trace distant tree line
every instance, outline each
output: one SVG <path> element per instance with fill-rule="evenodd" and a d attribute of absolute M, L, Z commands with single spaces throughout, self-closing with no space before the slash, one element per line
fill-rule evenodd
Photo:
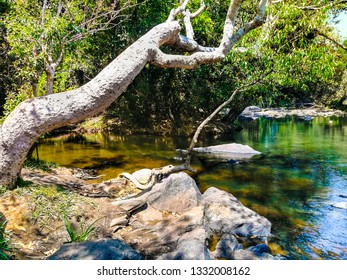
<path fill-rule="evenodd" d="M 163 69 L 149 66 L 139 75 L 125 93 L 106 112 L 105 117 L 119 119 L 122 125 L 163 130 L 169 133 L 182 133 L 205 117 L 227 98 L 235 88 L 256 79 L 264 73 L 269 73 L 261 82 L 236 97 L 223 121 L 230 124 L 245 107 L 252 104 L 265 107 L 294 106 L 306 103 L 315 103 L 346 110 L 346 75 L 347 57 L 345 49 L 333 42 L 341 42 L 331 24 L 333 17 L 345 9 L 345 0 L 333 5 L 331 1 L 313 1 L 279 1 L 268 10 L 266 23 L 262 27 L 251 32 L 240 41 L 235 49 L 223 62 L 207 66 L 201 66 L 192 71 L 177 69 Z M 99 0 L 94 1 L 84 0 L 63 1 L 59 0 L 24 1 L 20 0 L 0 0 L 0 108 L 2 117 L 8 115 L 18 103 L 28 98 L 73 89 L 89 81 L 123 50 L 152 27 L 164 21 L 173 6 L 178 5 L 180 1 L 138 0 L 119 1 Z M 212 1 L 205 1 L 207 8 L 199 17 L 192 19 L 196 37 L 202 45 L 218 45 L 229 1 Z M 245 0 L 237 23 L 240 27 L 254 15 L 249 12 L 255 1 Z M 195 0 L 193 8 L 198 9 L 201 0 Z"/>

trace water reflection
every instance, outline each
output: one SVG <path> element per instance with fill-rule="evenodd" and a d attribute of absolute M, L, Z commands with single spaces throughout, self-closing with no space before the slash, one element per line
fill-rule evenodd
<path fill-rule="evenodd" d="M 232 193 L 247 206 L 267 217 L 273 224 L 274 237 L 270 245 L 274 252 L 285 254 L 292 259 L 347 259 L 347 210 L 331 206 L 338 202 L 347 201 L 347 120 L 343 118 L 316 118 L 310 122 L 291 118 L 278 120 L 270 120 L 264 119 L 244 124 L 244 129 L 238 134 L 222 140 L 206 139 L 201 145 L 208 145 L 234 141 L 248 145 L 264 153 L 247 161 L 232 161 L 228 163 L 194 158 L 193 165 L 199 172 L 193 175 L 202 191 L 211 186 L 215 186 Z M 47 139 L 39 148 L 41 158 L 67 166 L 86 168 L 97 168 L 104 175 L 103 180 L 115 177 L 123 171 L 131 172 L 143 168 L 151 168 L 180 163 L 175 161 L 177 154 L 174 150 L 188 147 L 188 139 L 144 136 L 122 136 L 95 134 L 91 135 L 62 137 Z"/>

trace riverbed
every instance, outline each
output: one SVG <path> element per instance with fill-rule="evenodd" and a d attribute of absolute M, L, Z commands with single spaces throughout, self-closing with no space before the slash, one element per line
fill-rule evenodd
<path fill-rule="evenodd" d="M 211 186 L 226 190 L 238 198 L 243 204 L 269 219 L 273 224 L 272 229 L 273 237 L 270 244 L 273 252 L 285 255 L 290 259 L 347 259 L 347 210 L 342 207 L 347 200 L 347 118 L 333 117 L 318 117 L 308 120 L 292 117 L 277 119 L 262 118 L 242 124 L 243 129 L 239 133 L 216 139 L 205 139 L 197 144 L 201 146 L 235 142 L 249 145 L 262 153 L 248 160 L 221 160 L 193 157 L 193 166 L 198 172 L 192 175 L 202 191 Z M 153 168 L 171 164 L 180 164 L 183 156 L 175 150 L 187 148 L 190 139 L 156 136 L 134 135 L 126 136 L 107 134 L 86 134 L 82 135 L 69 135 L 45 139 L 39 147 L 40 159 L 51 161 L 67 167 L 75 167 L 96 170 L 100 180 L 106 180 L 117 176 L 122 172 L 132 172 L 142 168 Z"/>

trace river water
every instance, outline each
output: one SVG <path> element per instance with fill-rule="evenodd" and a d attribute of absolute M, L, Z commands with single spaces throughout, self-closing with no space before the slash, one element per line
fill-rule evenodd
<path fill-rule="evenodd" d="M 334 117 L 328 118 L 318 117 L 309 122 L 295 118 L 277 119 L 263 119 L 241 124 L 245 128 L 240 132 L 223 139 L 206 139 L 199 145 L 212 145 L 235 142 L 248 145 L 263 153 L 249 160 L 221 162 L 211 159 L 193 158 L 193 167 L 199 171 L 192 175 L 202 191 L 212 186 L 228 191 L 238 198 L 243 204 L 269 219 L 273 224 L 272 229 L 273 237 L 269 245 L 275 254 L 280 253 L 291 259 L 347 259 L 347 209 L 336 207 L 337 203 L 347 203 L 347 119 Z M 180 164 L 180 156 L 176 149 L 185 149 L 189 144 L 188 139 L 156 136 L 123 136 L 107 134 L 88 134 L 90 135 L 68 136 L 46 139 L 39 147 L 40 159 L 56 162 L 63 166 L 96 169 L 102 180 L 110 179 L 122 172 L 131 172 L 143 168 L 153 168 L 171 164 Z"/>

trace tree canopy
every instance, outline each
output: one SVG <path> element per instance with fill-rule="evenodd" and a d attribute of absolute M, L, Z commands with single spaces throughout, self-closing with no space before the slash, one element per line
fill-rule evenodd
<path fill-rule="evenodd" d="M 9 105 L 5 108 L 7 114 L 18 103 L 26 98 L 50 94 L 75 88 L 85 83 L 85 76 L 89 77 L 95 75 L 105 63 L 96 63 L 93 54 L 94 49 L 98 47 L 97 43 L 99 34 L 108 30 L 113 29 L 127 18 L 125 10 L 132 5 L 131 1 L 118 1 L 100 0 L 96 1 L 82 0 L 65 1 L 59 0 L 27 1 L 17 0 L 1 1 L 3 8 L 2 17 L 7 36 L 4 36 L 8 45 L 7 54 L 14 58 L 10 66 L 15 69 L 16 89 L 9 92 Z"/>
<path fill-rule="evenodd" d="M 333 106 L 344 106 L 336 93 L 341 82 L 346 63 L 339 47 L 331 40 L 340 41 L 332 26 L 333 17 L 346 8 L 346 1 L 331 1 L 312 0 L 308 1 L 275 1 L 267 10 L 267 19 L 264 26 L 247 34 L 223 62 L 189 71 L 178 69 L 168 69 L 164 71 L 153 66 L 149 66 L 140 74 L 124 96 L 108 112 L 108 116 L 121 118 L 125 122 L 152 127 L 160 123 L 169 127 L 185 127 L 194 120 L 204 117 L 226 98 L 238 86 L 246 83 L 264 73 L 269 73 L 262 83 L 239 96 L 239 101 L 233 107 L 236 116 L 246 105 L 253 104 L 263 106 L 292 106 L 298 103 L 315 102 Z M 97 1 L 77 0 L 67 2 L 58 0 L 44 1 L 1 0 L 4 23 L 2 29 L 2 37 L 6 43 L 2 64 L 8 71 L 2 70 L 2 78 L 7 84 L 15 82 L 13 86 L 4 89 L 1 98 L 7 97 L 5 108 L 6 115 L 21 101 L 29 97 L 43 95 L 48 91 L 47 79 L 49 67 L 55 64 L 52 92 L 58 92 L 75 88 L 87 82 L 122 50 L 155 25 L 165 21 L 172 7 L 178 7 L 179 1 L 169 0 L 164 3 L 158 0 L 118 1 L 101 0 Z M 200 45 L 213 46 L 218 45 L 223 28 L 225 16 L 230 1 L 205 1 L 206 8 L 199 16 L 191 19 L 194 30 L 194 37 Z M 242 5 L 236 22 L 236 26 L 241 26 L 252 18 L 256 1 L 245 0 Z M 193 0 L 189 8 L 192 14 L 200 8 L 200 0 Z"/>

